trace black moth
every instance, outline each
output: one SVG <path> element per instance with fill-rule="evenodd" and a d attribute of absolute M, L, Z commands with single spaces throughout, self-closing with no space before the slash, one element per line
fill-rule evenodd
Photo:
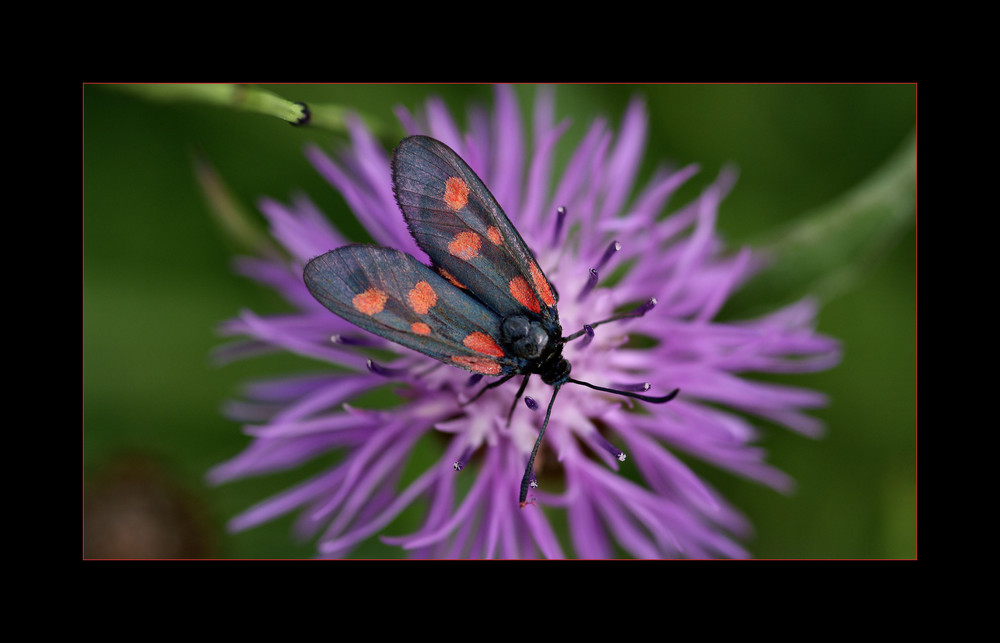
<path fill-rule="evenodd" d="M 589 325 L 570 336 L 563 337 L 556 306 L 558 296 L 525 243 L 481 180 L 455 152 L 439 141 L 422 135 L 405 138 L 395 150 L 391 166 L 395 197 L 416 243 L 432 260 L 431 268 L 399 250 L 369 245 L 348 245 L 312 259 L 305 267 L 304 280 L 312 295 L 332 312 L 370 332 L 451 365 L 483 375 L 499 376 L 470 400 L 518 375 L 524 375 L 507 420 L 524 392 L 530 375 L 536 374 L 554 390 L 522 479 L 519 500 L 523 508 L 533 476 L 533 464 L 561 386 L 570 383 L 655 403 L 666 403 L 678 394 L 678 389 L 660 398 L 602 387 L 570 378 L 571 366 L 562 355 L 563 346 L 603 323 L 644 314 L 655 302 Z"/>

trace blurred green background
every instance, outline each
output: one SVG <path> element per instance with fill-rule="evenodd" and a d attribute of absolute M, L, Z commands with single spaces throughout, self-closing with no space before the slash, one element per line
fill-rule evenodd
<path fill-rule="evenodd" d="M 263 195 L 284 201 L 300 190 L 325 212 L 340 221 L 351 216 L 342 199 L 305 160 L 301 149 L 310 140 L 330 149 L 345 142 L 347 136 L 314 128 L 296 128 L 271 117 L 202 104 L 154 102 L 102 85 L 84 85 L 84 556 L 275 558 L 314 556 L 314 545 L 293 540 L 290 517 L 232 536 L 224 530 L 228 518 L 306 477 L 298 470 L 209 488 L 203 479 L 208 468 L 239 453 L 249 442 L 238 425 L 223 418 L 219 409 L 250 378 L 314 370 L 318 365 L 282 355 L 214 367 L 209 361 L 218 323 L 247 308 L 263 314 L 287 311 L 282 299 L 231 272 L 233 249 L 213 221 L 193 173 L 193 154 L 203 153 L 248 209 Z M 819 330 L 844 342 L 844 362 L 832 371 L 780 380 L 826 392 L 831 406 L 814 413 L 827 424 L 828 433 L 817 441 L 768 425 L 762 441 L 772 463 L 798 480 L 797 490 L 788 496 L 705 466 L 692 465 L 751 519 L 756 531 L 746 546 L 758 558 L 912 558 L 916 557 L 915 294 L 916 238 L 912 227 L 855 288 L 827 303 L 819 316 Z M 722 205 L 718 228 L 734 244 L 749 241 L 834 199 L 864 179 L 902 145 L 915 126 L 915 85 L 559 85 L 556 90 L 557 117 L 572 117 L 573 124 L 560 149 L 565 154 L 595 116 L 607 116 L 617 126 L 631 95 L 644 95 L 651 116 L 644 178 L 658 162 L 699 163 L 702 169 L 687 195 L 713 178 L 723 164 L 735 164 L 741 173 L 735 188 Z M 479 85 L 278 85 L 265 87 L 292 101 L 340 104 L 369 113 L 387 126 L 386 147 L 402 136 L 391 111 L 398 104 L 413 110 L 432 94 L 443 97 L 455 116 L 463 117 L 471 100 L 492 105 L 492 88 Z M 400 553 L 373 540 L 355 552 L 358 557 L 391 557 Z M 517 87 L 523 106 L 530 107 L 536 88 Z"/>

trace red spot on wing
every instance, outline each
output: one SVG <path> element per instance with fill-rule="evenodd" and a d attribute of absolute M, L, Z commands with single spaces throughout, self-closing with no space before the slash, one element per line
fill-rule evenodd
<path fill-rule="evenodd" d="M 369 288 L 369 289 L 357 295 L 352 299 L 352 303 L 355 309 L 364 314 L 373 315 L 381 312 L 384 308 L 388 298 L 385 293 L 375 288 Z"/>
<path fill-rule="evenodd" d="M 459 282 L 453 275 L 443 268 L 438 267 L 438 272 L 447 280 L 458 288 L 467 289 L 464 285 Z"/>
<path fill-rule="evenodd" d="M 503 357 L 504 353 L 498 344 L 489 336 L 484 333 L 476 331 L 466 336 L 463 341 L 464 345 L 477 352 L 494 357 Z"/>
<path fill-rule="evenodd" d="M 437 302 L 437 294 L 427 281 L 420 281 L 408 292 L 408 300 L 412 308 L 419 314 L 426 314 Z"/>
<path fill-rule="evenodd" d="M 457 364 L 475 372 L 490 375 L 498 375 L 502 370 L 500 364 L 488 358 L 471 357 L 463 356 L 452 356 L 451 359 Z"/>
<path fill-rule="evenodd" d="M 477 257 L 481 248 L 481 237 L 474 232 L 468 231 L 458 233 L 448 245 L 449 252 L 453 255 L 467 261 Z"/>
<path fill-rule="evenodd" d="M 509 286 L 510 293 L 519 303 L 535 313 L 539 313 L 542 308 L 527 282 L 523 277 L 517 276 L 510 281 Z"/>
<path fill-rule="evenodd" d="M 448 207 L 457 212 L 466 205 L 468 200 L 469 188 L 465 181 L 457 177 L 449 177 L 446 182 L 444 195 L 443 199 Z"/>
<path fill-rule="evenodd" d="M 420 322 L 416 322 L 411 325 L 411 330 L 415 333 L 421 335 L 430 335 L 431 331 L 430 327 L 426 323 Z"/>
<path fill-rule="evenodd" d="M 556 301 L 546 278 L 538 266 L 533 261 L 530 265 L 531 276 L 536 290 L 542 298 L 546 305 L 550 307 L 555 305 Z"/>
<path fill-rule="evenodd" d="M 487 235 L 490 240 L 493 244 L 498 246 L 502 245 L 502 238 L 499 230 L 494 226 L 490 226 L 487 231 Z"/>

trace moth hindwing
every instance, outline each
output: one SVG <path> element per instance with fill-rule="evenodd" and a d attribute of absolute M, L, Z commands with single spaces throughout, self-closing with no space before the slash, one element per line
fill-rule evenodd
<path fill-rule="evenodd" d="M 523 361 L 508 356 L 500 345 L 500 326 L 502 319 L 493 311 L 408 254 L 393 249 L 364 245 L 350 245 L 329 252 L 310 261 L 304 271 L 305 283 L 314 297 L 328 309 L 365 330 L 449 364 L 487 375 L 503 375 L 518 371 Z"/>

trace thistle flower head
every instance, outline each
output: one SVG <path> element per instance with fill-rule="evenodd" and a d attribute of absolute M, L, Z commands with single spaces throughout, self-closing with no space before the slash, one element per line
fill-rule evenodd
<path fill-rule="evenodd" d="M 229 407 L 253 438 L 246 450 L 209 473 L 214 482 L 293 468 L 331 451 L 343 454 L 337 464 L 245 512 L 230 523 L 233 530 L 245 529 L 289 512 L 297 512 L 300 534 L 317 539 L 320 556 L 345 557 L 362 540 L 376 535 L 418 557 L 612 557 L 621 552 L 637 557 L 746 557 L 738 541 L 749 529 L 745 519 L 677 457 L 679 452 L 784 491 L 791 479 L 765 462 L 751 418 L 756 416 L 814 436 L 822 427 L 803 411 L 824 404 L 821 393 L 747 379 L 746 374 L 803 372 L 829 368 L 840 358 L 837 343 L 813 332 L 814 306 L 806 301 L 757 319 L 724 323 L 715 317 L 729 296 L 757 267 L 749 249 L 727 252 L 715 233 L 719 203 L 734 183 L 734 173 L 725 170 L 694 200 L 670 212 L 670 197 L 698 168 L 662 169 L 641 186 L 636 179 L 646 140 L 646 115 L 642 101 L 632 101 L 617 132 L 602 119 L 591 122 L 560 173 L 553 170 L 554 150 L 570 123 L 554 121 L 553 96 L 542 89 L 535 104 L 528 137 L 511 88 L 498 87 L 493 113 L 473 108 L 463 133 L 440 101 L 431 99 L 420 113 L 397 112 L 406 132 L 428 134 L 452 147 L 486 183 L 559 293 L 559 318 L 566 333 L 580 333 L 562 349 L 576 380 L 648 395 L 663 395 L 678 387 L 683 393 L 667 405 L 653 405 L 576 386 L 562 387 L 535 464 L 530 507 L 518 508 L 518 487 L 553 389 L 534 377 L 527 383 L 524 402 L 511 409 L 515 385 L 497 386 L 465 405 L 488 381 L 373 336 L 329 312 L 310 295 L 302 281 L 302 267 L 309 259 L 350 242 L 307 199 L 260 204 L 274 237 L 288 253 L 287 259 L 244 259 L 241 272 L 281 293 L 295 309 L 289 314 L 265 317 L 246 312 L 223 325 L 225 333 L 248 338 L 219 351 L 226 358 L 267 350 L 284 350 L 337 366 L 328 373 L 273 379 L 247 387 L 247 400 Z M 307 151 L 309 159 L 345 199 L 375 242 L 428 260 L 412 238 L 392 194 L 389 156 L 359 121 L 350 126 L 352 145 L 334 158 L 315 146 Z M 436 435 L 441 456 L 413 481 L 400 478 L 416 441 Z M 399 404 L 384 410 L 360 409 L 350 401 L 389 382 L 398 383 Z M 414 533 L 389 535 L 382 530 L 419 499 L 427 504 L 422 524 Z M 570 534 L 565 542 L 556 536 L 548 515 L 564 510 Z M 396 359 L 371 361 L 372 347 L 395 353 Z M 593 323 L 625 310 L 635 314 L 600 326 Z"/>

